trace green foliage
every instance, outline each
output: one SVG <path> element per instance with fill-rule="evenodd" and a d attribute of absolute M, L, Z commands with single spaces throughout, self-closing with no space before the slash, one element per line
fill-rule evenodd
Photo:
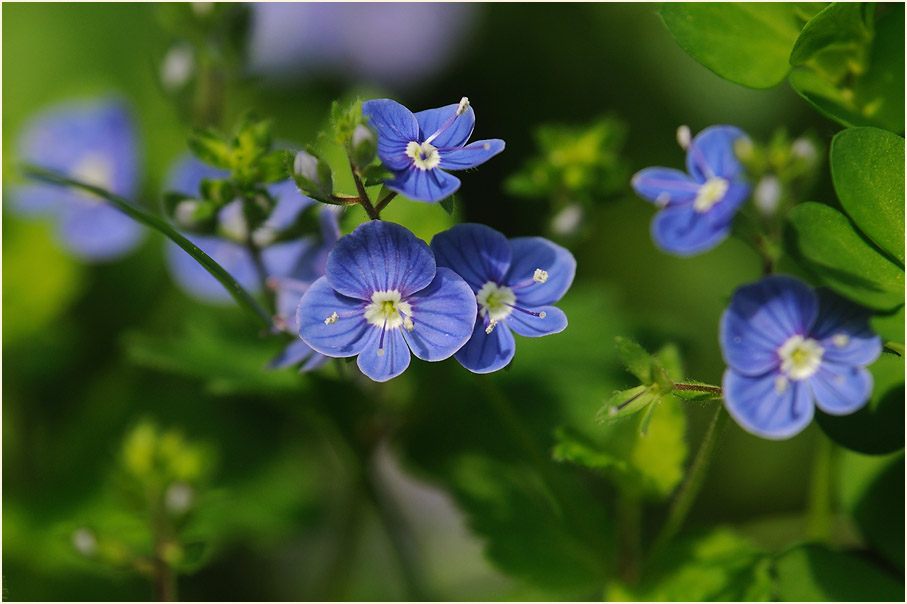
<path fill-rule="evenodd" d="M 820 545 L 808 544 L 795 547 L 779 555 L 774 562 L 775 584 L 775 594 L 781 601 L 902 601 L 904 597 L 904 587 L 901 581 L 857 555 L 835 551 Z"/>
<path fill-rule="evenodd" d="M 905 315 L 904 306 L 901 306 L 894 312 L 890 314 L 878 314 L 871 318 L 871 326 L 874 331 L 882 337 L 883 341 L 904 344 L 905 326 Z"/>
<path fill-rule="evenodd" d="M 272 122 L 268 120 L 259 120 L 252 113 L 248 113 L 241 118 L 232 136 L 226 136 L 212 128 L 195 128 L 188 140 L 189 149 L 202 161 L 216 167 L 230 171 L 232 180 L 240 191 L 245 191 L 261 183 L 275 182 L 290 177 L 287 168 L 289 151 L 281 150 L 271 151 L 272 139 Z"/>
<path fill-rule="evenodd" d="M 720 76 L 745 86 L 756 88 L 769 88 L 779 83 L 787 76 L 790 66 L 788 60 L 803 24 L 822 7 L 821 3 L 666 3 L 660 6 L 659 14 L 673 37 L 687 53 Z"/>
<path fill-rule="evenodd" d="M 905 183 L 905 142 L 903 138 L 883 130 L 868 127 L 846 129 L 835 136 L 831 144 L 830 159 L 832 176 L 838 197 L 844 209 L 863 234 L 890 256 L 898 260 L 903 268 L 904 263 L 905 215 L 904 197 Z"/>

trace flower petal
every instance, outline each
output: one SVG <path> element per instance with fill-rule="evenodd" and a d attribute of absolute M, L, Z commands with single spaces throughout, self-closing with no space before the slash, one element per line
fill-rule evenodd
<path fill-rule="evenodd" d="M 505 284 L 509 286 L 531 283 L 525 287 L 515 288 L 518 305 L 528 307 L 548 305 L 560 300 L 572 284 L 576 269 L 576 260 L 567 249 L 541 237 L 523 237 L 509 239 L 514 259 L 504 280 Z M 532 282 L 537 268 L 548 273 L 547 280 L 543 283 Z"/>
<path fill-rule="evenodd" d="M 467 342 L 454 356 L 461 365 L 472 372 L 481 374 L 493 372 L 503 368 L 510 363 L 515 353 L 515 343 L 513 335 L 506 325 L 498 324 L 491 333 L 486 335 L 484 321 L 478 317 L 471 337 Z"/>
<path fill-rule="evenodd" d="M 394 179 L 385 182 L 386 187 L 405 196 L 411 200 L 432 203 L 440 201 L 448 197 L 458 190 L 461 184 L 458 178 L 439 169 L 422 170 L 411 166 L 407 170 L 394 173 Z"/>
<path fill-rule="evenodd" d="M 432 283 L 427 287 L 409 297 L 406 301 L 411 304 L 414 327 L 412 332 L 404 330 L 403 335 L 416 357 L 426 361 L 438 361 L 448 358 L 461 348 L 471 336 L 476 318 L 477 308 L 475 294 L 466 282 L 453 271 L 447 268 L 439 267 Z"/>
<path fill-rule="evenodd" d="M 750 194 L 751 188 L 746 182 L 730 182 L 728 189 L 720 201 L 716 203 L 707 211 L 703 213 L 704 219 L 712 226 L 713 230 L 730 229 L 732 221 L 740 207 L 746 200 Z"/>
<path fill-rule="evenodd" d="M 62 214 L 59 226 L 59 234 L 65 248 L 78 257 L 89 260 L 100 261 L 120 258 L 134 249 L 145 237 L 144 227 L 127 216 L 114 207 L 101 201 L 95 202 L 80 201 L 62 206 Z"/>
<path fill-rule="evenodd" d="M 873 362 L 880 356 L 882 348 L 881 338 L 873 332 L 869 324 L 870 314 L 868 310 L 852 303 L 827 289 L 822 288 L 817 291 L 819 306 L 818 316 L 809 335 L 821 343 L 825 351 L 822 360 L 847 365 L 867 365 Z"/>
<path fill-rule="evenodd" d="M 691 205 L 664 208 L 654 217 L 651 226 L 651 235 L 653 240 L 660 249 L 678 256 L 690 256 L 710 250 L 722 242 L 730 234 L 730 225 L 715 226 L 701 213 L 695 211 Z"/>
<path fill-rule="evenodd" d="M 229 172 L 211 166 L 200 161 L 189 153 L 184 153 L 171 166 L 166 177 L 164 190 L 183 194 L 190 197 L 196 197 L 201 193 L 199 189 L 202 179 L 222 179 L 229 176 Z"/>
<path fill-rule="evenodd" d="M 687 170 L 694 179 L 702 182 L 713 177 L 718 177 L 733 181 L 743 172 L 743 168 L 736 156 L 734 149 L 735 140 L 749 138 L 742 130 L 733 126 L 720 125 L 709 127 L 700 132 L 691 142 L 686 158 Z"/>
<path fill-rule="evenodd" d="M 484 225 L 471 223 L 462 223 L 434 236 L 431 242 L 431 248 L 434 253 L 438 266 L 450 268 L 464 279 L 476 293 L 488 280 L 499 284 L 503 282 L 511 263 L 512 255 L 511 245 L 502 233 Z"/>
<path fill-rule="evenodd" d="M 301 339 L 298 339 L 291 342 L 273 359 L 268 363 L 267 368 L 276 370 L 297 365 L 301 363 L 316 353 L 312 348 Z"/>
<path fill-rule="evenodd" d="M 862 367 L 854 367 L 823 362 L 818 371 L 809 378 L 809 384 L 812 389 L 816 404 L 822 411 L 832 415 L 846 415 L 861 409 L 868 401 L 872 392 L 873 378 L 869 371 Z"/>
<path fill-rule="evenodd" d="M 303 211 L 317 202 L 313 199 L 301 194 L 294 181 L 288 180 L 268 186 L 268 192 L 277 202 L 262 226 L 279 232 L 291 227 Z"/>
<path fill-rule="evenodd" d="M 74 191 L 59 187 L 37 184 L 35 185 L 26 185 L 14 186 L 9 189 L 7 197 L 8 207 L 12 208 L 16 214 L 23 216 L 34 216 L 58 211 L 61 206 L 67 203 L 77 202 L 80 196 Z"/>
<path fill-rule="evenodd" d="M 436 266 L 434 257 L 428 245 L 402 226 L 391 222 L 376 220 L 359 225 L 352 233 L 341 238 L 335 245 L 328 257 L 326 268 L 327 279 L 337 292 L 361 300 L 370 300 L 373 293 L 377 291 L 397 290 L 405 298 L 429 285 L 435 277 Z"/>
<path fill-rule="evenodd" d="M 483 163 L 504 150 L 506 144 L 500 139 L 488 139 L 474 142 L 464 147 L 439 149 L 440 160 L 439 167 L 446 170 L 460 170 L 473 168 Z"/>
<path fill-rule="evenodd" d="M 405 155 L 407 144 L 412 141 L 422 141 L 419 137 L 419 125 L 416 118 L 406 107 L 390 99 L 379 99 L 364 102 L 362 106 L 363 115 L 370 118 L 369 123 L 377 132 L 377 142 L 378 154 L 385 166 L 392 170 L 400 170 L 412 165 L 412 159 Z"/>
<path fill-rule="evenodd" d="M 332 357 L 347 357 L 359 354 L 367 345 L 371 336 L 371 330 L 378 330 L 364 319 L 364 302 L 337 293 L 328 282 L 326 278 L 318 278 L 304 294 L 297 309 L 296 317 L 300 337 L 317 352 Z M 338 319 L 329 325 L 324 321 L 337 312 Z"/>
<path fill-rule="evenodd" d="M 410 363 L 411 357 L 410 351 L 401 332 L 401 328 L 386 330 L 382 345 L 383 354 L 378 355 L 381 328 L 372 327 L 372 333 L 368 339 L 366 347 L 358 356 L 357 363 L 361 371 L 368 377 L 377 382 L 385 382 L 403 373 Z"/>
<path fill-rule="evenodd" d="M 567 318 L 563 311 L 553 306 L 546 306 L 527 309 L 535 312 L 545 312 L 547 316 L 543 318 L 514 310 L 506 319 L 507 324 L 518 334 L 525 337 L 538 337 L 561 332 L 567 327 Z"/>
<path fill-rule="evenodd" d="M 174 243 L 168 242 L 166 250 L 168 269 L 177 285 L 193 298 L 206 303 L 229 304 L 234 299 L 219 281 L 208 273 L 195 259 Z M 260 284 L 256 268 L 247 250 L 238 244 L 218 238 L 192 235 L 189 239 L 222 267 L 247 290 L 253 293 L 259 290 Z"/>
<path fill-rule="evenodd" d="M 631 184 L 637 194 L 645 200 L 662 205 L 680 205 L 693 202 L 698 192 L 701 183 L 692 180 L 689 175 L 679 170 L 660 167 L 652 167 L 641 170 L 634 175 L 631 180 Z"/>
<path fill-rule="evenodd" d="M 300 368 L 298 373 L 304 373 L 316 370 L 324 366 L 332 358 L 315 352 Z"/>
<path fill-rule="evenodd" d="M 269 278 L 269 287 L 275 287 L 276 291 L 275 298 L 275 303 L 277 316 L 285 322 L 290 333 L 298 334 L 298 327 L 296 324 L 296 313 L 300 300 L 311 283 L 288 278 Z"/>
<path fill-rule="evenodd" d="M 778 367 L 781 363 L 776 351 L 794 334 L 806 334 L 815 320 L 818 307 L 817 297 L 810 287 L 796 279 L 780 275 L 762 278 L 759 282 L 741 287 L 735 291 L 730 304 L 722 315 L 720 325 L 720 343 L 725 362 L 741 375 L 757 376 Z"/>
<path fill-rule="evenodd" d="M 475 123 L 475 114 L 471 105 L 464 114 L 455 118 L 450 126 L 430 143 L 436 147 L 462 147 L 471 136 Z M 415 114 L 420 131 L 419 143 L 425 141 L 444 125 L 446 121 L 455 116 L 460 103 L 456 103 L 439 108 L 420 111 Z"/>
<path fill-rule="evenodd" d="M 769 372 L 763 375 L 752 377 L 739 374 L 731 369 L 724 372 L 723 383 L 723 394 L 728 412 L 743 429 L 758 436 L 769 439 L 781 439 L 790 438 L 804 429 L 812 419 L 814 411 L 810 388 L 804 381 L 787 381 L 777 372 Z"/>

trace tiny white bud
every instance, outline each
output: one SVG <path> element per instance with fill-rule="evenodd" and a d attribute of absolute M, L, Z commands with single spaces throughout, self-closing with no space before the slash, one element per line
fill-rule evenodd
<path fill-rule="evenodd" d="M 329 325 L 336 324 L 339 318 L 339 315 L 335 312 L 334 312 L 324 320 L 324 325 Z"/>
<path fill-rule="evenodd" d="M 174 219 L 180 226 L 191 227 L 196 225 L 195 214 L 201 202 L 197 200 L 185 200 L 178 203 L 174 211 Z"/>
<path fill-rule="evenodd" d="M 165 56 L 162 64 L 160 73 L 161 81 L 165 89 L 169 91 L 175 91 L 181 89 L 187 83 L 194 73 L 195 67 L 195 63 L 194 52 L 191 46 L 187 44 L 178 44 L 171 48 Z"/>
<path fill-rule="evenodd" d="M 170 484 L 166 491 L 164 500 L 166 509 L 173 514 L 179 515 L 185 513 L 191 508 L 194 501 L 194 491 L 190 485 L 180 482 Z"/>
<path fill-rule="evenodd" d="M 224 206 L 218 213 L 218 217 L 222 234 L 237 242 L 245 243 L 249 231 L 248 223 L 244 214 L 241 200 L 237 199 Z"/>
<path fill-rule="evenodd" d="M 87 528 L 81 528 L 73 532 L 71 537 L 71 541 L 74 548 L 81 554 L 88 557 L 93 556 L 97 550 L 97 540 L 93 532 Z"/>
<path fill-rule="evenodd" d="M 803 159 L 812 160 L 816 155 L 816 147 L 809 139 L 801 137 L 797 139 L 792 143 L 791 150 L 792 154 Z"/>
<path fill-rule="evenodd" d="M 548 272 L 541 269 L 535 269 L 533 277 L 533 281 L 539 283 L 545 283 L 548 279 Z"/>
<path fill-rule="evenodd" d="M 583 211 L 579 204 L 574 204 L 568 205 L 558 212 L 552 220 L 551 225 L 552 230 L 557 234 L 565 236 L 575 234 L 582 222 Z"/>
<path fill-rule="evenodd" d="M 839 333 L 834 335 L 832 339 L 833 343 L 836 347 L 841 348 L 845 347 L 850 341 L 849 336 L 843 333 Z"/>
<path fill-rule="evenodd" d="M 460 101 L 456 113 L 458 117 L 466 113 L 470 105 L 468 98 L 464 96 Z"/>
<path fill-rule="evenodd" d="M 779 180 L 773 175 L 766 175 L 759 181 L 753 194 L 754 203 L 761 213 L 767 216 L 773 215 L 777 209 L 781 196 L 782 189 Z"/>
<path fill-rule="evenodd" d="M 688 125 L 682 125 L 677 128 L 676 134 L 676 139 L 678 144 L 683 150 L 687 150 L 689 148 L 691 141 L 691 131 Z"/>

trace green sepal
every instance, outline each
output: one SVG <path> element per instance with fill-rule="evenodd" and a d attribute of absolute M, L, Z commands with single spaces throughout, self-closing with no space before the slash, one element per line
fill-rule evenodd
<path fill-rule="evenodd" d="M 454 196 L 450 196 L 438 202 L 440 206 L 448 215 L 452 216 L 454 215 L 455 207 Z"/>
<path fill-rule="evenodd" d="M 350 105 L 343 105 L 338 101 L 334 101 L 331 107 L 331 121 L 334 132 L 336 142 L 345 148 L 349 149 L 349 142 L 352 138 L 356 126 L 360 124 L 367 125 L 368 121 L 366 117 L 362 114 L 362 101 L 358 100 Z"/>
<path fill-rule="evenodd" d="M 377 136 L 372 128 L 364 124 L 360 123 L 355 126 L 349 140 L 348 153 L 351 160 L 357 169 L 361 170 L 367 167 L 375 159 L 377 152 Z"/>
<path fill-rule="evenodd" d="M 629 389 L 615 392 L 609 400 L 600 408 L 595 417 L 596 422 L 607 423 L 624 419 L 640 411 L 658 398 L 657 394 L 652 391 L 656 390 L 646 384 Z"/>
<path fill-rule="evenodd" d="M 218 132 L 210 128 L 196 128 L 191 133 L 187 142 L 190 149 L 194 155 L 204 162 L 216 167 L 228 170 L 232 168 L 232 150 L 226 139 Z"/>

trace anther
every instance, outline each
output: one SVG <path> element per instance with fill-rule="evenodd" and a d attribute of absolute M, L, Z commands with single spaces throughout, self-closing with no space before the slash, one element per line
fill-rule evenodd
<path fill-rule="evenodd" d="M 407 316 L 404 320 L 403 325 L 404 329 L 405 329 L 411 333 L 414 329 L 414 323 L 411 317 Z"/>
<path fill-rule="evenodd" d="M 456 114 L 458 116 L 465 114 L 468 109 L 470 105 L 468 98 L 464 96 L 461 99 L 458 106 Z"/>
<path fill-rule="evenodd" d="M 324 320 L 324 324 L 327 325 L 331 325 L 337 323 L 339 316 L 337 313 L 338 312 L 334 312 Z"/>
<path fill-rule="evenodd" d="M 445 131 L 453 124 L 456 119 L 466 113 L 470 105 L 467 97 L 462 97 L 455 113 L 449 118 L 432 134 L 424 141 L 424 144 L 429 144 L 437 138 L 441 133 Z"/>
<path fill-rule="evenodd" d="M 533 277 L 533 281 L 539 283 L 544 283 L 548 280 L 548 276 L 549 276 L 548 272 L 541 269 L 535 269 Z"/>
<path fill-rule="evenodd" d="M 677 128 L 676 134 L 676 139 L 678 144 L 682 149 L 686 151 L 689 147 L 691 142 L 691 131 L 688 125 L 682 125 Z"/>
<path fill-rule="evenodd" d="M 489 335 L 493 332 L 493 331 L 498 322 L 497 320 L 493 319 L 492 319 L 487 327 L 486 326 L 485 333 Z"/>

